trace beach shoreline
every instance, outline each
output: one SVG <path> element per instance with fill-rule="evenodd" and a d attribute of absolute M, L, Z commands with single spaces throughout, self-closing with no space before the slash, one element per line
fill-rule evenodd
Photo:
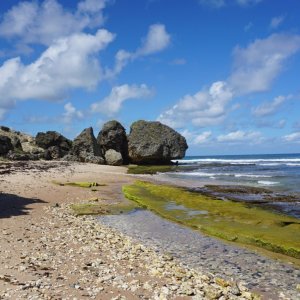
<path fill-rule="evenodd" d="M 11 165 L 0 172 L 1 196 L 2 200 L 0 224 L 3 235 L 1 243 L 1 263 L 4 267 L 0 279 L 0 287 L 2 299 L 34 299 L 38 298 L 51 299 L 63 298 L 68 299 L 87 297 L 93 299 L 189 299 L 198 295 L 198 299 L 252 299 L 252 295 L 243 284 L 236 284 L 234 280 L 229 284 L 224 279 L 196 271 L 180 265 L 177 261 L 158 253 L 117 231 L 99 224 L 93 216 L 75 217 L 70 211 L 69 205 L 96 198 L 102 203 L 113 203 L 125 201 L 121 188 L 126 184 L 131 184 L 138 178 L 153 181 L 158 180 L 153 176 L 134 176 L 126 174 L 126 167 L 116 167 L 88 164 L 51 161 L 53 162 L 26 162 L 18 166 L 18 163 L 5 163 Z M 88 181 L 103 184 L 95 190 L 54 184 L 53 181 L 66 182 Z"/>

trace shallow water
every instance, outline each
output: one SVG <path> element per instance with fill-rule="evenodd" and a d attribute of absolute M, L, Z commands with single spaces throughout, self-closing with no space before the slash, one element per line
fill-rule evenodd
<path fill-rule="evenodd" d="M 99 217 L 99 222 L 116 229 L 148 246 L 155 247 L 157 251 L 166 252 L 171 254 L 187 266 L 192 267 L 204 272 L 211 273 L 223 278 L 246 282 L 251 289 L 257 291 L 261 294 L 265 295 L 265 299 L 278 299 L 281 293 L 292 299 L 299 299 L 300 295 L 295 286 L 300 283 L 300 269 L 289 264 L 280 262 L 263 256 L 252 251 L 243 249 L 204 235 L 196 231 L 164 219 L 147 210 L 136 210 L 128 214 L 105 216 Z"/>

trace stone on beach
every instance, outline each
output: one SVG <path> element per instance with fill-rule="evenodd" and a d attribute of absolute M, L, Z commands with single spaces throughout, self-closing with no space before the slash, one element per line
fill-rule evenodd
<path fill-rule="evenodd" d="M 131 124 L 130 133 L 128 137 L 128 148 L 130 160 L 132 163 L 141 164 L 162 164 L 169 163 L 173 159 L 179 159 L 184 157 L 188 146 L 184 137 L 171 128 L 159 122 L 149 122 L 141 120 Z"/>
<path fill-rule="evenodd" d="M 93 129 L 94 128 L 90 127 L 85 129 L 74 139 L 72 148 L 71 153 L 73 155 L 80 161 L 84 162 L 88 162 L 103 163 L 104 161 L 102 157 L 101 159 L 101 152 L 99 144 L 98 144 L 93 132 Z"/>
<path fill-rule="evenodd" d="M 100 131 L 98 135 L 97 140 L 102 150 L 102 153 L 105 157 L 105 153 L 109 150 L 112 149 L 116 151 L 117 152 L 121 153 L 124 162 L 125 164 L 128 160 L 128 147 L 127 138 L 125 130 L 125 128 L 117 121 L 115 119 L 104 124 L 101 131 Z"/>

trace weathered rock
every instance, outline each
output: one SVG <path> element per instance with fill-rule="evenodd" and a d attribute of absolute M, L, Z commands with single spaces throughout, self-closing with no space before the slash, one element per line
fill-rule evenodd
<path fill-rule="evenodd" d="M 9 151 L 7 155 L 6 156 L 7 159 L 17 161 L 24 161 L 33 160 L 37 160 L 41 158 L 39 154 L 25 153 L 27 152 L 19 151 L 20 152 Z"/>
<path fill-rule="evenodd" d="M 47 160 L 52 160 L 52 159 L 56 160 L 62 157 L 63 156 L 62 153 L 61 148 L 58 146 L 53 146 L 49 147 L 49 148 L 45 150 L 44 157 Z"/>
<path fill-rule="evenodd" d="M 10 132 L 10 128 L 5 126 L 0 126 L 0 130 L 7 132 Z"/>
<path fill-rule="evenodd" d="M 173 159 L 179 159 L 185 157 L 185 152 L 188 146 L 184 137 L 171 128 L 158 122 L 149 122 L 141 120 L 133 123 L 131 126 L 130 133 L 128 137 L 128 149 L 130 161 L 133 163 L 144 164 L 162 164 L 169 163 Z"/>
<path fill-rule="evenodd" d="M 101 161 L 95 157 L 101 157 L 101 152 L 100 147 L 94 135 L 92 127 L 90 127 L 85 129 L 74 139 L 71 154 L 77 157 L 79 161 L 87 162 L 102 161 L 104 162 L 103 157 Z"/>
<path fill-rule="evenodd" d="M 95 156 L 91 154 L 88 154 L 85 158 L 85 162 L 89 163 L 100 164 L 105 164 L 105 161 L 103 157 L 99 156 Z"/>
<path fill-rule="evenodd" d="M 53 146 L 56 146 L 60 148 L 61 156 L 61 157 L 67 154 L 70 150 L 72 146 L 72 142 L 59 133 L 54 131 L 47 131 L 46 133 L 40 132 L 37 135 L 35 141 L 38 146 L 44 149 L 47 149 Z"/>
<path fill-rule="evenodd" d="M 128 145 L 126 133 L 125 128 L 117 121 L 113 120 L 104 124 L 102 129 L 99 133 L 97 139 L 102 151 L 102 155 L 104 156 L 106 152 L 110 149 L 112 149 L 120 153 L 121 153 L 124 164 L 128 162 Z"/>
<path fill-rule="evenodd" d="M 19 138 L 15 136 L 14 135 L 11 139 L 11 143 L 12 143 L 14 149 L 17 150 L 21 150 L 21 151 L 23 150 L 21 142 Z"/>
<path fill-rule="evenodd" d="M 11 150 L 13 150 L 13 146 L 10 138 L 6 136 L 0 135 L 0 155 L 4 155 L 8 153 Z"/>
<path fill-rule="evenodd" d="M 110 149 L 105 152 L 105 159 L 107 164 L 110 165 L 116 166 L 124 164 L 123 163 L 123 161 L 121 153 L 114 150 L 115 149 Z"/>

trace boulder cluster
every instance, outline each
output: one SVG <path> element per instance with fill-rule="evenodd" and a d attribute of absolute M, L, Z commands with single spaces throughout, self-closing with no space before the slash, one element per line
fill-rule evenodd
<path fill-rule="evenodd" d="M 183 158 L 188 147 L 185 138 L 171 128 L 158 122 L 136 121 L 131 126 L 129 135 L 127 135 L 124 127 L 117 121 L 113 120 L 104 124 L 96 139 L 92 127 L 86 128 L 72 141 L 55 131 L 39 132 L 34 138 L 20 132 L 15 131 L 5 126 L 0 126 L 0 156 L 13 160 L 35 160 L 39 159 L 52 160 L 60 159 L 70 161 L 90 162 L 90 163 L 114 165 L 119 165 L 131 163 L 138 164 L 168 164 L 171 160 Z"/>

